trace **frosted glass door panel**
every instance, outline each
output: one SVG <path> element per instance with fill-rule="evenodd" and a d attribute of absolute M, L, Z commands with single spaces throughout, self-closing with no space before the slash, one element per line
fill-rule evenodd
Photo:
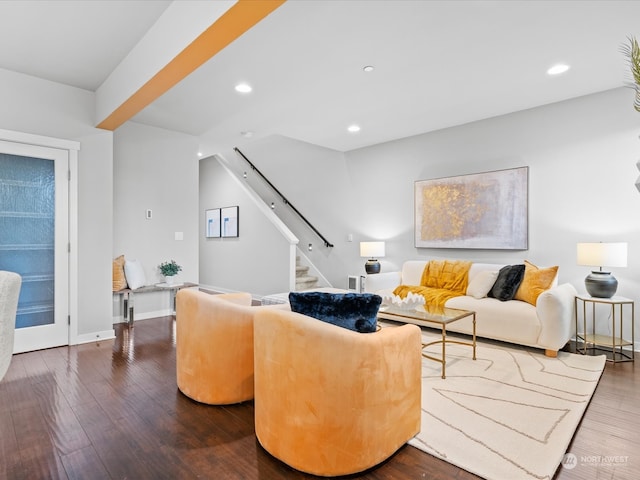
<path fill-rule="evenodd" d="M 55 201 L 55 173 L 53 160 L 0 154 L 0 204 L 2 208 L 0 214 L 0 269 L 14 271 L 20 274 L 23 280 L 19 301 L 16 329 L 54 323 L 54 287 Z"/>
<path fill-rule="evenodd" d="M 68 181 L 68 152 L 49 148 L 5 142 L 0 142 L 0 269 L 16 272 L 22 276 L 22 284 L 17 311 L 14 353 L 68 344 Z"/>

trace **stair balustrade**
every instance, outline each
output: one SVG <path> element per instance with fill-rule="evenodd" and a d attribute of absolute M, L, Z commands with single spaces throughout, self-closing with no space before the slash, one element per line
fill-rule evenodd
<path fill-rule="evenodd" d="M 321 238 L 324 243 L 325 247 L 330 248 L 335 246 L 327 240 L 295 207 L 262 173 L 237 147 L 234 147 L 234 151 L 249 164 L 250 168 L 260 176 L 267 184 L 281 199 L 284 204 L 289 206 L 312 231 Z"/>

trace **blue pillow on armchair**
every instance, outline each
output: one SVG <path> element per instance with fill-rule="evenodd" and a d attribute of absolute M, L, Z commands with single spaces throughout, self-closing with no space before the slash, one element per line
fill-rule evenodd
<path fill-rule="evenodd" d="M 375 332 L 377 327 L 377 314 L 383 298 L 378 295 L 367 293 L 349 293 L 305 292 L 290 292 L 289 299 L 292 311 L 299 313 L 361 333 Z"/>

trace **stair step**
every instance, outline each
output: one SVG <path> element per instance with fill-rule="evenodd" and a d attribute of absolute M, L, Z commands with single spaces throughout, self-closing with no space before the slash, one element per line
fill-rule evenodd
<path fill-rule="evenodd" d="M 312 282 L 316 282 L 318 281 L 318 277 L 315 276 L 305 275 L 296 278 L 296 283 L 303 283 Z"/>
<path fill-rule="evenodd" d="M 310 267 L 305 265 L 300 264 L 301 257 L 298 254 L 296 257 L 296 269 L 295 290 L 297 291 L 311 289 L 318 286 L 318 277 L 309 275 L 309 271 Z"/>
<path fill-rule="evenodd" d="M 314 276 L 306 276 L 296 277 L 296 290 L 302 290 L 312 288 L 318 285 L 317 284 L 318 278 Z"/>

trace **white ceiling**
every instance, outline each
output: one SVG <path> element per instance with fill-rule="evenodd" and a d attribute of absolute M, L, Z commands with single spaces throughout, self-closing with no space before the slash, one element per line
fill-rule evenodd
<path fill-rule="evenodd" d="M 631 34 L 640 38 L 640 1 L 564 1 L 290 0 L 132 119 L 138 122 L 200 136 L 207 154 L 247 142 L 240 132 L 253 131 L 252 139 L 278 134 L 343 151 L 478 120 L 623 86 L 630 79 L 620 47 Z M 4 1 L 0 2 L 0 67 L 95 91 L 167 7 L 170 1 Z M 572 69 L 557 77 L 547 76 L 546 69 L 558 62 L 567 62 Z M 254 87 L 252 94 L 237 94 L 232 87 L 243 80 Z M 358 134 L 347 133 L 347 125 L 358 123 L 362 129 Z M 373 73 L 362 72 L 364 65 L 374 65 Z M 631 109 L 634 95 L 629 89 Z"/>
<path fill-rule="evenodd" d="M 67 0 L 0 0 L 0 68 L 19 72 L 92 91 L 96 90 L 156 21 L 172 0 L 97 0 L 93 1 Z"/>

